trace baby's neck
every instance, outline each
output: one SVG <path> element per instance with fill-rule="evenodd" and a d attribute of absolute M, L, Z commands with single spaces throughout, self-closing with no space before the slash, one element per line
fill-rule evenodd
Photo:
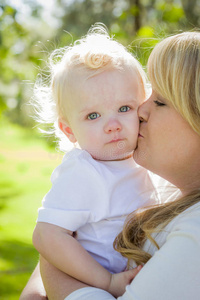
<path fill-rule="evenodd" d="M 132 153 L 127 156 L 122 158 L 116 159 L 107 160 L 103 160 L 95 158 L 94 159 L 98 161 L 122 161 L 130 158 L 133 157 L 133 153 Z"/>

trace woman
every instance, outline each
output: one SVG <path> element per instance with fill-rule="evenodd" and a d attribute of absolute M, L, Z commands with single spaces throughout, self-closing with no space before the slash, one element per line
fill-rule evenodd
<path fill-rule="evenodd" d="M 199 299 L 200 291 L 200 186 L 200 46 L 200 32 L 187 32 L 167 38 L 158 44 L 151 53 L 148 63 L 148 72 L 153 91 L 151 97 L 139 108 L 140 128 L 138 140 L 138 146 L 134 156 L 135 161 L 142 166 L 159 175 L 178 187 L 181 191 L 181 197 L 171 202 L 161 204 L 153 208 L 134 213 L 128 219 L 121 234 L 116 238 L 115 248 L 130 260 L 134 267 L 134 261 L 138 265 L 142 263 L 144 267 L 128 287 L 124 295 L 117 299 L 126 300 L 167 300 L 171 299 L 182 300 L 190 299 L 195 300 Z M 69 294 L 66 300 L 85 299 L 90 300 L 110 300 L 115 299 L 108 293 L 99 289 L 88 287 L 58 271 L 41 258 L 42 272 L 46 289 L 50 299 L 62 299 Z"/>

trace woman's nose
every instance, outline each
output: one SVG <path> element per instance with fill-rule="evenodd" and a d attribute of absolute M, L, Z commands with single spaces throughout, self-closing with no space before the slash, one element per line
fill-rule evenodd
<path fill-rule="evenodd" d="M 149 100 L 145 101 L 144 103 L 139 106 L 138 111 L 138 115 L 140 122 L 143 122 L 148 120 L 149 114 Z"/>
<path fill-rule="evenodd" d="M 117 120 L 111 119 L 113 120 L 109 120 L 104 127 L 104 130 L 106 133 L 117 132 L 121 131 L 122 127 L 119 121 Z"/>

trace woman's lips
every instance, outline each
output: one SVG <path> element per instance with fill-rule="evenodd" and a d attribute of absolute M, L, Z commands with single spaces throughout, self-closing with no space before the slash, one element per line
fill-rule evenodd
<path fill-rule="evenodd" d="M 140 137 L 143 138 L 143 137 L 139 132 L 138 137 L 139 139 Z"/>

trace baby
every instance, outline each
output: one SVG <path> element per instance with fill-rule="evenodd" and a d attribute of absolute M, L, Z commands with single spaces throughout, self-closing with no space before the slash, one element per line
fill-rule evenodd
<path fill-rule="evenodd" d="M 39 210 L 37 223 L 33 236 L 33 244 L 43 257 L 59 269 L 80 281 L 84 282 L 89 285 L 107 290 L 116 297 L 122 295 L 125 290 L 125 286 L 130 283 L 140 268 L 124 272 L 128 261 L 113 249 L 113 241 L 122 228 L 126 216 L 137 208 L 151 204 L 150 195 L 153 189 L 152 183 L 146 170 L 136 165 L 132 157 L 137 141 L 139 123 L 137 113 L 138 106 L 146 99 L 146 88 L 145 74 L 139 62 L 120 44 L 109 36 L 104 27 L 98 26 L 92 28 L 85 37 L 76 42 L 73 46 L 62 49 L 62 55 L 56 50 L 56 56 L 62 58 L 53 65 L 51 62 L 51 83 L 49 88 L 36 86 L 36 97 L 38 91 L 51 97 L 48 103 L 55 112 L 53 121 L 57 122 L 58 126 L 71 143 L 76 144 L 73 150 L 66 153 L 61 164 L 54 171 L 51 178 L 52 182 L 52 187 L 43 200 L 42 206 Z M 38 102 L 43 105 L 45 100 L 38 97 Z M 47 113 L 45 104 L 42 110 Z"/>

